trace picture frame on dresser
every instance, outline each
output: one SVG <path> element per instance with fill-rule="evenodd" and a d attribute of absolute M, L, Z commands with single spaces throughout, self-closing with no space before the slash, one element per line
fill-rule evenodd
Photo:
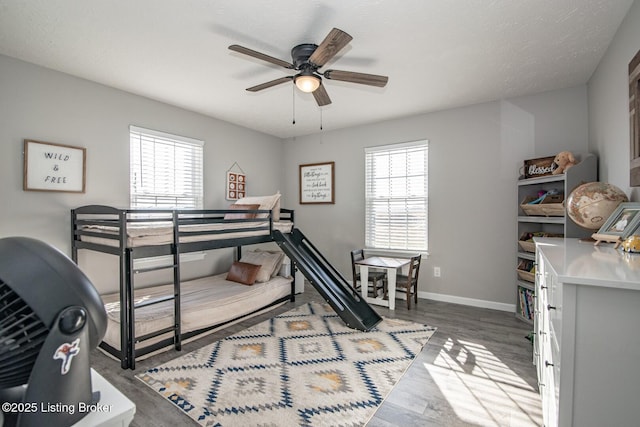
<path fill-rule="evenodd" d="M 596 241 L 620 242 L 628 237 L 637 229 L 640 224 L 640 203 L 634 202 L 622 203 L 616 208 L 598 231 L 591 236 Z"/>

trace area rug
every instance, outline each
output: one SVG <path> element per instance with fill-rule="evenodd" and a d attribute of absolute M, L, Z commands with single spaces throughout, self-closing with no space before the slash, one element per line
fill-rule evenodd
<path fill-rule="evenodd" d="M 327 304 L 309 303 L 140 374 L 138 378 L 203 426 L 362 426 L 369 420 L 434 332 L 435 328 L 407 321 L 386 318 L 368 333 L 348 328 Z"/>

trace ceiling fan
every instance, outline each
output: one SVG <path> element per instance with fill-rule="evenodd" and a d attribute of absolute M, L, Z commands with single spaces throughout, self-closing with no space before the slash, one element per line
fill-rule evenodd
<path fill-rule="evenodd" d="M 380 87 L 384 87 L 388 81 L 388 77 L 384 76 L 347 71 L 333 70 L 319 71 L 319 69 L 331 59 L 352 40 L 352 36 L 334 27 L 319 45 L 306 43 L 295 46 L 291 51 L 292 63 L 265 54 L 236 44 L 229 46 L 230 50 L 243 54 L 289 69 L 299 71 L 296 75 L 283 77 L 245 89 L 251 92 L 255 92 L 284 83 L 291 81 L 303 92 L 312 93 L 318 105 L 323 106 L 332 103 L 322 82 L 322 77 L 329 80 L 335 80 Z"/>

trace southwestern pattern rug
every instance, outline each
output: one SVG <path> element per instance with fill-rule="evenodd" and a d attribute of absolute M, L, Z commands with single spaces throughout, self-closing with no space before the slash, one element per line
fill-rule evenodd
<path fill-rule="evenodd" d="M 437 328 L 397 319 L 385 319 L 369 332 L 362 332 L 348 328 L 327 304 L 309 303 L 140 374 L 138 378 L 203 426 L 362 426 L 369 420 Z"/>

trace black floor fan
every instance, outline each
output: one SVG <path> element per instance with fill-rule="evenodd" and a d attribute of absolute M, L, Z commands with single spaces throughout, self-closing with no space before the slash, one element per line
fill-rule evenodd
<path fill-rule="evenodd" d="M 51 246 L 35 239 L 19 237 L 0 238 L 0 399 L 5 426 L 70 426 L 87 415 L 86 409 L 99 401 L 99 394 L 92 391 L 89 355 L 102 339 L 106 330 L 107 317 L 101 298 L 89 280 L 67 256 Z"/>

